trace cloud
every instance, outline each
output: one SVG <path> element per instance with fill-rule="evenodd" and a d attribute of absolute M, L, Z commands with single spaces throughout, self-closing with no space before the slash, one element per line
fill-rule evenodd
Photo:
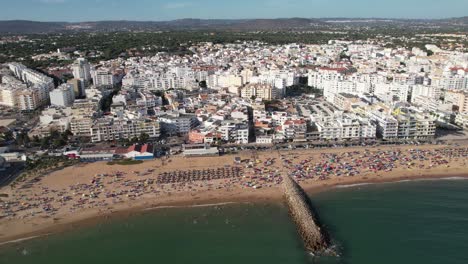
<path fill-rule="evenodd" d="M 165 9 L 181 9 L 189 7 L 193 5 L 193 3 L 189 2 L 181 2 L 177 3 L 169 3 L 165 5 L 164 6 Z"/>

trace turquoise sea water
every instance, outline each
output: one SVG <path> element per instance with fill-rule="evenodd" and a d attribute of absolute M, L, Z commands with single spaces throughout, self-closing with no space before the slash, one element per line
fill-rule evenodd
<path fill-rule="evenodd" d="M 0 247 L 0 263 L 26 264 L 97 263 L 204 263 L 268 263 L 315 263 L 384 264 L 389 263 L 468 264 L 468 180 L 440 180 L 373 185 L 336 189 L 325 193 L 315 194 L 311 197 L 315 206 L 341 255 L 337 258 L 315 258 L 306 253 L 284 206 L 280 205 L 263 205 L 242 204 L 202 208 L 162 209 L 123 219 L 117 219 L 65 233 Z"/>

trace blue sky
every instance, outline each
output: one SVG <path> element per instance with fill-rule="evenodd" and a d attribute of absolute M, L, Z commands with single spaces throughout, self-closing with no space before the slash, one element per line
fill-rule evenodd
<path fill-rule="evenodd" d="M 185 18 L 253 18 L 304 17 L 308 18 L 319 17 L 374 17 L 397 18 L 439 18 L 468 16 L 468 0 L 228 0 L 100 0 L 0 0 L 0 20 L 21 19 L 44 21 L 85 21 L 108 20 L 150 20 L 155 21 Z"/>

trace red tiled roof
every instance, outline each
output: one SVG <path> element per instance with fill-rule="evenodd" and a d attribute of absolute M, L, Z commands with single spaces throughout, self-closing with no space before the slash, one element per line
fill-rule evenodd
<path fill-rule="evenodd" d="M 324 67 L 322 67 L 318 69 L 322 70 L 327 71 L 336 71 L 340 72 L 343 71 L 347 71 L 347 68 L 342 67 L 338 68 Z"/>
<path fill-rule="evenodd" d="M 468 68 L 458 67 L 453 67 L 449 69 L 451 70 L 449 71 L 457 71 L 462 70 L 466 72 L 468 72 Z"/>
<path fill-rule="evenodd" d="M 141 153 L 146 153 L 144 152 L 152 153 L 153 151 L 153 146 L 149 144 L 146 144 L 142 145 L 133 145 L 129 147 L 126 151 L 126 153 L 128 153 L 134 151 Z"/>
<path fill-rule="evenodd" d="M 124 154 L 128 153 L 128 149 L 126 148 L 118 148 L 115 150 L 115 154 Z"/>
<path fill-rule="evenodd" d="M 135 151 L 137 146 L 135 145 L 133 145 L 129 147 L 127 151 L 128 152 L 130 152 Z"/>
<path fill-rule="evenodd" d="M 144 153 L 147 152 L 148 148 L 148 144 L 146 144 L 142 146 L 141 149 L 140 153 Z"/>

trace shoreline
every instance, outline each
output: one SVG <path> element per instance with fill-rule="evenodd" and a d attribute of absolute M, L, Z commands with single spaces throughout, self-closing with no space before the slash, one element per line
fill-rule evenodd
<path fill-rule="evenodd" d="M 371 182 L 366 182 L 353 184 L 341 185 L 337 185 L 333 187 L 336 189 L 342 189 L 353 188 L 363 186 L 375 185 L 386 184 L 396 184 L 400 183 L 417 182 L 438 181 L 445 181 L 464 180 L 468 180 L 468 176 L 464 177 L 451 176 L 446 176 L 424 177 L 423 175 L 423 178 L 414 178 L 403 180 L 393 181 Z"/>
<path fill-rule="evenodd" d="M 105 222 L 112 218 L 127 217 L 155 210 L 167 208 L 202 207 L 243 203 L 258 204 L 281 203 L 283 195 L 280 188 L 281 175 L 288 174 L 293 175 L 312 200 L 314 194 L 337 189 L 358 187 L 363 185 L 428 180 L 468 179 L 468 168 L 466 163 L 468 154 L 468 144 L 455 148 L 445 145 L 363 147 L 298 150 L 280 152 L 246 153 L 216 157 L 198 157 L 194 158 L 172 157 L 167 161 L 157 160 L 149 161 L 139 165 L 123 166 L 118 165 L 110 166 L 103 163 L 80 164 L 42 176 L 35 183 L 25 182 L 28 188 L 21 187 L 17 188 L 3 187 L 0 191 L 9 194 L 9 198 L 0 200 L 0 212 L 4 213 L 0 221 L 0 244 L 24 238 L 64 232 Z M 161 174 L 197 171 L 202 173 L 210 169 L 223 170 L 223 176 L 227 168 L 237 168 L 244 170 L 239 176 L 190 182 L 160 183 L 156 181 Z M 243 160 L 250 160 L 251 165 L 234 163 L 234 157 L 239 157 Z M 7 212 L 15 212 L 14 216 L 7 216 Z M 46 210 L 49 206 L 53 209 L 50 213 Z"/>
<path fill-rule="evenodd" d="M 257 196 L 257 200 L 247 202 L 246 197 L 241 196 L 229 201 L 225 197 L 202 199 L 198 201 L 202 203 L 196 203 L 186 200 L 163 203 L 157 205 L 143 206 L 135 206 L 105 214 L 86 216 L 79 219 L 73 219 L 68 222 L 65 218 L 62 223 L 54 225 L 39 227 L 34 231 L 26 233 L 16 234 L 10 236 L 0 237 L 0 248 L 6 246 L 19 244 L 25 241 L 33 240 L 77 230 L 83 228 L 91 227 L 97 224 L 101 224 L 114 219 L 124 219 L 155 211 L 169 209 L 197 208 L 243 204 L 267 204 L 282 203 L 282 195 L 272 197 L 267 194 L 262 194 Z M 358 188 L 362 186 L 406 183 L 428 181 L 441 181 L 468 180 L 468 173 L 460 175 L 460 173 L 452 173 L 454 174 L 438 175 L 406 176 L 394 177 L 387 179 L 356 179 L 353 181 L 347 181 L 345 185 L 340 183 L 334 184 L 325 184 L 318 186 L 314 186 L 301 184 L 301 185 L 313 202 L 313 195 L 336 190 Z"/>

